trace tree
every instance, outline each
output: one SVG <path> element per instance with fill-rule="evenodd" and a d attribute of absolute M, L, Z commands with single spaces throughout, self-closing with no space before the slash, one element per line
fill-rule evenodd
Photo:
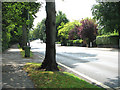
<path fill-rule="evenodd" d="M 40 69 L 44 69 L 48 71 L 56 71 L 60 70 L 57 68 L 56 58 L 56 54 L 55 41 L 56 34 L 55 30 L 56 32 L 55 26 L 56 28 L 56 22 L 55 24 L 56 18 L 55 11 L 55 0 L 53 0 L 54 2 L 47 2 L 47 0 L 46 1 L 46 10 L 47 16 L 45 24 L 46 26 L 46 37 L 47 35 L 46 40 L 46 50 L 45 57 L 44 61 L 43 61 L 41 66 Z"/>
<path fill-rule="evenodd" d="M 40 3 L 30 2 L 2 2 L 2 17 L 3 15 L 2 20 L 2 44 L 3 48 L 2 49 L 4 50 L 10 46 L 10 43 L 16 41 L 18 43 L 22 44 L 22 41 L 25 39 L 22 39 L 22 35 L 23 31 L 22 32 L 22 27 L 26 27 L 23 29 L 26 29 L 28 34 L 28 24 L 29 24 L 29 28 L 31 28 L 32 27 L 35 15 L 39 9 L 41 5 Z M 29 13 L 30 19 L 29 21 L 28 19 L 28 13 Z M 16 38 L 16 39 L 13 38 L 17 37 Z M 28 11 L 29 9 L 29 12 Z"/>
<path fill-rule="evenodd" d="M 119 12 L 120 8 L 120 2 L 101 2 L 97 5 L 94 5 L 92 8 L 92 13 L 94 17 L 94 19 L 98 20 L 98 24 L 101 30 L 102 34 L 106 34 L 105 33 L 116 31 L 115 30 L 119 32 L 119 37 L 120 35 L 120 10 Z"/>
<path fill-rule="evenodd" d="M 45 30 L 46 32 L 45 24 L 45 20 L 47 19 L 43 19 L 42 21 L 37 24 L 37 26 L 33 32 L 33 34 L 34 38 L 38 39 L 39 38 L 45 42 L 46 40 L 46 35 Z"/>
<path fill-rule="evenodd" d="M 80 39 L 80 36 L 78 34 L 79 30 L 78 29 L 79 26 L 75 25 L 75 26 L 69 33 L 69 40 L 73 40 Z"/>
<path fill-rule="evenodd" d="M 39 38 L 44 41 L 43 42 L 47 41 L 46 40 L 46 35 L 45 31 L 46 33 L 45 23 L 46 19 L 43 19 L 40 24 L 39 27 L 40 27 L 39 34 L 40 35 Z"/>
<path fill-rule="evenodd" d="M 58 12 L 56 16 L 56 29 L 60 26 L 63 21 L 65 25 L 68 21 L 69 23 L 69 21 L 66 16 L 65 13 L 61 12 L 63 11 L 58 11 Z"/>
<path fill-rule="evenodd" d="M 64 13 L 61 12 L 63 11 L 58 11 L 58 13 L 56 15 L 56 38 L 58 42 L 59 40 L 58 34 L 59 28 L 58 28 L 62 23 L 66 24 L 68 21 L 69 23 L 69 21 Z"/>
<path fill-rule="evenodd" d="M 46 32 L 45 25 L 45 20 L 47 19 L 43 19 L 40 23 L 37 24 L 37 26 L 33 32 L 38 32 L 34 34 L 35 33 L 33 33 L 36 38 L 39 38 L 45 42 L 46 41 L 46 37 L 45 30 Z M 67 19 L 65 14 L 63 13 L 61 12 L 63 11 L 59 11 L 56 15 L 56 37 L 57 41 L 61 39 L 58 37 L 58 30 L 61 28 L 58 28 L 60 25 L 64 23 L 65 24 L 70 21 Z M 38 34 L 39 34 L 39 35 L 38 36 Z"/>
<path fill-rule="evenodd" d="M 60 28 L 58 32 L 58 36 L 60 37 L 61 42 L 63 42 L 69 39 L 69 33 L 73 28 L 74 30 L 75 26 L 80 26 L 81 25 L 79 21 L 75 21 L 73 22 L 69 22 L 64 25 L 65 24 L 60 24 L 62 25 L 58 27 Z"/>
<path fill-rule="evenodd" d="M 88 45 L 89 43 L 90 42 L 94 42 L 92 41 L 96 39 L 97 32 L 98 28 L 97 30 L 97 23 L 96 25 L 95 20 L 86 18 L 86 19 L 81 20 L 81 21 L 79 22 L 83 24 L 79 27 L 78 28 L 79 32 L 78 30 L 78 35 L 85 41 L 86 41 Z"/>

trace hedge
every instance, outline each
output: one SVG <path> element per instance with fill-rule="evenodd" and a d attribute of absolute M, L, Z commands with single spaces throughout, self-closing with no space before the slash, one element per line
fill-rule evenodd
<path fill-rule="evenodd" d="M 119 36 L 117 35 L 103 35 L 101 36 L 97 36 L 96 40 L 96 44 L 99 45 L 109 45 L 113 46 L 114 45 L 118 46 Z"/>
<path fill-rule="evenodd" d="M 66 46 L 82 46 L 80 45 L 84 42 L 83 41 L 82 39 L 77 39 L 79 40 L 67 40 L 63 42 L 61 42 L 61 45 Z"/>

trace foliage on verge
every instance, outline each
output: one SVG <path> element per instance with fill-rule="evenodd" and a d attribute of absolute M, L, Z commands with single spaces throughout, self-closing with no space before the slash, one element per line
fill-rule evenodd
<path fill-rule="evenodd" d="M 42 65 L 39 63 L 28 63 L 24 66 L 24 70 L 28 73 L 28 75 L 32 80 L 34 83 L 36 88 L 91 88 L 100 89 L 102 90 L 102 88 L 100 88 L 85 81 L 79 78 L 72 74 L 65 72 L 55 72 L 40 70 L 38 70 L 36 69 Z"/>

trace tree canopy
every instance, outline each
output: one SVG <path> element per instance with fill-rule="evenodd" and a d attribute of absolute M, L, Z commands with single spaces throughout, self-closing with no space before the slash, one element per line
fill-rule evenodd
<path fill-rule="evenodd" d="M 46 41 L 46 35 L 45 30 L 46 32 L 45 24 L 45 20 L 47 19 L 43 19 L 42 21 L 38 23 L 36 28 L 34 29 L 33 34 L 33 38 L 38 39 L 39 38 L 44 41 Z M 56 39 L 59 40 L 58 33 L 58 32 L 60 28 L 59 26 L 63 24 L 66 24 L 68 21 L 69 23 L 69 21 L 64 13 L 61 12 L 63 11 L 58 11 L 58 13 L 56 15 Z M 59 28 L 58 29 L 58 27 L 59 27 Z"/>
<path fill-rule="evenodd" d="M 56 15 L 56 37 L 57 41 L 61 39 L 58 37 L 58 32 L 60 28 L 57 28 L 62 24 L 66 24 L 68 21 L 69 23 L 69 21 L 66 16 L 65 13 L 61 12 L 63 11 L 58 11 Z"/>
<path fill-rule="evenodd" d="M 23 25 L 26 25 L 27 26 L 26 29 L 28 30 L 28 24 L 30 29 L 31 27 L 32 29 L 33 23 L 33 21 L 36 16 L 35 15 L 39 9 L 41 5 L 40 3 L 30 2 L 2 2 L 2 42 L 3 50 L 4 50 L 10 46 L 10 44 L 15 43 L 15 42 L 20 43 L 22 35 L 22 29 Z M 31 20 L 28 20 L 28 12 L 29 14 L 29 19 Z"/>
<path fill-rule="evenodd" d="M 60 26 L 63 21 L 64 25 L 65 23 L 69 22 L 69 21 L 66 16 L 65 13 L 61 12 L 63 11 L 58 11 L 58 13 L 56 15 L 56 29 Z"/>
<path fill-rule="evenodd" d="M 59 36 L 61 41 L 69 39 L 69 32 L 73 29 L 74 29 L 75 26 L 80 26 L 81 25 L 79 21 L 75 20 L 77 21 L 71 22 L 69 22 L 64 25 L 65 24 L 61 24 L 61 26 L 59 26 L 60 30 L 58 32 L 58 36 Z"/>
<path fill-rule="evenodd" d="M 93 6 L 92 9 L 92 13 L 94 17 L 94 20 L 95 18 L 98 22 L 99 27 L 101 30 L 101 34 L 102 34 L 115 31 L 115 30 L 120 32 L 120 10 L 119 12 L 120 8 L 120 2 L 101 2 L 98 4 Z"/>
<path fill-rule="evenodd" d="M 37 24 L 37 26 L 33 31 L 33 38 L 36 39 L 40 38 L 41 40 L 45 41 L 46 39 L 46 35 L 45 30 L 46 32 L 45 23 L 45 19 L 46 21 L 45 17 L 42 21 Z"/>
<path fill-rule="evenodd" d="M 98 28 L 97 30 L 97 25 L 94 19 L 87 18 L 82 20 L 79 22 L 83 24 L 79 27 L 78 28 L 78 34 L 83 40 L 87 40 L 88 42 L 86 43 L 92 42 L 94 42 L 92 41 L 96 39 L 97 32 Z"/>

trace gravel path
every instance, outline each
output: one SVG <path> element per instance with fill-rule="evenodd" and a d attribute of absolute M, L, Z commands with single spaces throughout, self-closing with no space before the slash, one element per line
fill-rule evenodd
<path fill-rule="evenodd" d="M 20 55 L 20 51 L 17 47 L 17 45 L 13 45 L 13 46 L 2 54 L 2 86 L 3 90 L 5 88 L 12 88 L 10 89 L 16 88 L 20 88 L 18 89 L 25 88 L 34 88 L 34 84 L 33 83 L 27 75 L 27 74 L 24 70 L 23 72 L 23 67 L 26 62 L 42 62 L 42 56 L 40 59 L 40 55 L 37 54 L 39 53 L 34 53 L 35 57 L 34 55 L 34 58 L 22 58 L 21 53 Z"/>

